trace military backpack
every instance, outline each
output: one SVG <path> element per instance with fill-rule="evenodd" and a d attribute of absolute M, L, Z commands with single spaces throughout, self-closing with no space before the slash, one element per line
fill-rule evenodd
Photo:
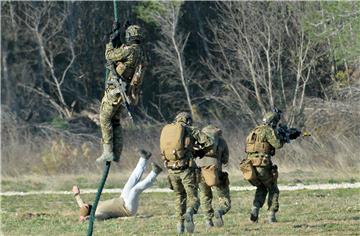
<path fill-rule="evenodd" d="M 185 131 L 186 127 L 182 124 L 177 122 L 169 124 L 168 124 L 164 126 L 161 132 L 160 137 L 160 146 L 161 152 L 165 160 L 170 161 L 175 161 L 183 159 L 185 155 L 185 152 L 190 142 L 189 138 L 185 136 Z"/>

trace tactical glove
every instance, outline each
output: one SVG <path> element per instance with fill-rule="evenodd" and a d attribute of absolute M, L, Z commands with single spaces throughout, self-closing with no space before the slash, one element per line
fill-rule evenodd
<path fill-rule="evenodd" d="M 113 147 L 111 144 L 103 144 L 103 151 L 102 155 L 98 158 L 97 157 L 96 162 L 100 163 L 102 162 L 113 161 L 118 162 L 119 160 L 119 158 L 114 156 Z"/>
<path fill-rule="evenodd" d="M 299 129 L 294 128 L 290 128 L 289 131 L 289 138 L 292 140 L 297 138 L 301 135 L 301 131 L 297 130 Z"/>

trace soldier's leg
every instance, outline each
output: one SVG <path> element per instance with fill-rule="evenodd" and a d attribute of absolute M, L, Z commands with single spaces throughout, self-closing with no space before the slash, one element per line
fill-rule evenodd
<path fill-rule="evenodd" d="M 277 212 L 279 208 L 279 189 L 277 185 L 278 184 L 273 183 L 268 189 L 269 193 L 268 198 L 268 209 L 273 211 Z"/>
<path fill-rule="evenodd" d="M 276 183 L 272 183 L 272 184 L 268 189 L 269 193 L 268 198 L 268 209 L 270 210 L 268 218 L 269 223 L 273 223 L 277 221 L 276 218 L 276 212 L 278 211 L 279 207 L 279 191 L 278 187 Z"/>
<path fill-rule="evenodd" d="M 188 204 L 188 208 L 192 208 L 195 214 L 198 210 L 200 205 L 200 201 L 198 197 L 198 192 L 196 180 L 195 171 L 189 168 L 183 172 L 181 177 L 183 185 L 185 189 L 187 195 L 188 201 L 187 206 Z"/>
<path fill-rule="evenodd" d="M 185 227 L 187 232 L 189 233 L 193 233 L 195 225 L 194 226 L 193 215 L 196 214 L 200 205 L 200 201 L 199 201 L 197 188 L 196 175 L 195 170 L 189 168 L 185 170 L 184 170 L 181 177 L 187 196 L 188 200 L 188 206 L 186 210 L 186 212 L 184 216 L 185 222 Z"/>
<path fill-rule="evenodd" d="M 100 114 L 100 123 L 102 135 L 103 151 L 102 155 L 97 159 L 98 162 L 107 161 L 112 161 L 115 157 L 113 151 L 113 127 L 112 120 L 116 111 L 117 111 L 118 107 L 119 106 L 112 105 L 112 103 L 108 100 L 106 95 L 104 95 L 104 96 L 101 103 Z"/>
<path fill-rule="evenodd" d="M 124 199 L 125 204 L 126 208 L 130 211 L 131 214 L 136 214 L 138 207 L 140 194 L 146 189 L 153 185 L 153 184 L 156 180 L 156 178 L 158 175 L 162 170 L 159 166 L 153 163 L 152 164 L 152 171 L 149 173 L 145 179 L 137 183 L 130 191 L 127 199 Z"/>
<path fill-rule="evenodd" d="M 171 170 L 168 170 L 169 173 L 168 178 L 175 194 L 176 194 L 175 201 L 175 211 L 178 222 L 176 226 L 177 230 L 177 233 L 184 233 L 184 215 L 186 211 L 186 204 L 187 198 L 185 190 L 181 180 L 180 173 L 176 173 Z"/>
<path fill-rule="evenodd" d="M 121 107 L 119 106 L 112 119 L 113 129 L 113 148 L 115 159 L 113 160 L 117 161 L 121 160 L 120 159 L 123 147 L 123 143 L 122 128 L 120 121 L 121 117 Z"/>
<path fill-rule="evenodd" d="M 259 186 L 257 186 L 254 199 L 253 202 L 253 206 L 261 209 L 265 202 L 267 193 L 268 193 L 267 188 L 262 184 Z"/>
<path fill-rule="evenodd" d="M 220 208 L 218 208 L 222 211 L 223 215 L 227 213 L 231 208 L 231 203 L 230 192 L 229 185 L 224 185 L 226 186 L 221 186 L 215 187 L 217 194 L 219 198 Z"/>
<path fill-rule="evenodd" d="M 211 188 L 207 185 L 206 184 L 203 178 L 201 177 L 199 185 L 200 195 L 200 204 L 203 209 L 205 212 L 205 216 L 207 220 L 211 220 L 212 219 L 214 215 L 214 211 L 212 207 L 212 202 L 213 196 Z"/>
<path fill-rule="evenodd" d="M 186 192 L 183 185 L 180 177 L 179 174 L 174 173 L 170 173 L 170 169 L 169 172 L 169 177 L 171 184 L 173 187 L 174 192 L 176 196 L 175 201 L 175 209 L 176 215 L 179 221 L 184 219 L 183 216 L 185 214 L 186 208 L 186 203 L 187 199 Z"/>

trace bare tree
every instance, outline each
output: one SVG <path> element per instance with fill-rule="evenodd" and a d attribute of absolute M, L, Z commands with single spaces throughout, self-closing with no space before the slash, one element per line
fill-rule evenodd
<path fill-rule="evenodd" d="M 39 95 L 49 102 L 63 117 L 68 118 L 72 117 L 75 100 L 71 102 L 66 101 L 64 94 L 65 92 L 65 82 L 69 75 L 70 70 L 74 64 L 76 57 L 74 43 L 69 35 L 64 32 L 64 26 L 69 14 L 69 10 L 66 6 L 66 3 L 60 4 L 53 2 L 30 2 L 26 3 L 18 4 L 14 17 L 18 24 L 24 27 L 28 34 L 31 38 L 32 48 L 36 48 L 39 53 L 41 66 L 44 70 L 42 74 L 37 74 L 34 76 L 39 76 L 44 80 L 37 87 L 34 83 L 20 83 L 21 86 Z"/>
<path fill-rule="evenodd" d="M 240 109 L 255 123 L 258 114 L 263 114 L 272 107 L 279 106 L 291 112 L 289 116 L 289 123 L 293 122 L 296 115 L 303 110 L 306 86 L 310 78 L 314 62 L 321 54 L 315 54 L 314 49 L 316 45 L 306 37 L 297 15 L 289 11 L 286 4 L 251 2 L 222 2 L 217 4 L 220 20 L 212 23 L 210 22 L 214 37 L 213 44 L 213 58 L 204 61 L 214 79 L 223 85 L 219 88 L 224 88 L 221 93 L 221 97 L 212 97 L 216 101 L 223 100 L 224 107 L 231 111 L 236 111 Z M 206 86 L 203 92 L 208 95 L 212 96 L 213 90 Z M 301 3 L 293 5 L 293 7 L 299 7 Z M 256 112 L 257 107 L 261 112 Z"/>
<path fill-rule="evenodd" d="M 155 53 L 157 54 L 160 60 L 154 67 L 155 74 L 161 79 L 162 86 L 168 86 L 173 88 L 170 94 L 166 94 L 162 95 L 162 99 L 166 99 L 168 101 L 176 103 L 178 107 L 182 108 L 181 104 L 183 95 L 185 93 L 186 102 L 189 110 L 193 113 L 193 104 L 190 89 L 190 83 L 192 79 L 193 72 L 191 72 L 189 67 L 185 63 L 185 57 L 184 52 L 190 33 L 182 32 L 180 31 L 178 26 L 181 15 L 181 10 L 182 2 L 161 2 L 161 10 L 150 12 L 151 16 L 157 24 L 160 30 L 161 39 L 154 48 Z M 179 92 L 177 88 L 180 84 L 184 93 Z"/>

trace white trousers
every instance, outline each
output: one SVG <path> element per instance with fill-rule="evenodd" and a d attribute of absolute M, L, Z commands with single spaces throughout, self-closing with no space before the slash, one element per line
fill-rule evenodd
<path fill-rule="evenodd" d="M 156 180 L 157 175 L 155 172 L 151 171 L 146 177 L 146 178 L 141 181 L 140 181 L 147 164 L 148 160 L 142 157 L 141 156 L 135 168 L 132 172 L 124 187 L 120 197 L 122 197 L 125 203 L 125 206 L 129 212 L 133 215 L 137 213 L 139 203 L 139 199 L 140 195 L 143 191 L 151 186 Z"/>

